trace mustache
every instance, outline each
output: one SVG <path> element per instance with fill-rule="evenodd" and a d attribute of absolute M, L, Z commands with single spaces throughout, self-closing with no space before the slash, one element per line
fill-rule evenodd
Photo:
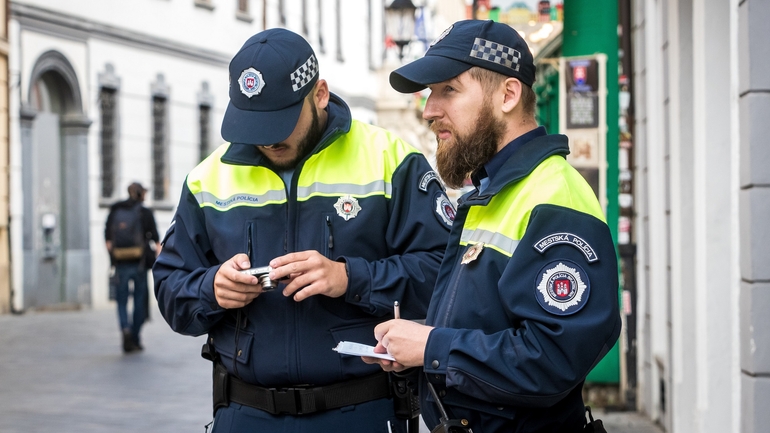
<path fill-rule="evenodd" d="M 450 126 L 435 120 L 429 120 L 428 123 L 429 129 L 435 134 L 442 130 L 446 130 L 452 132 L 453 132 L 453 130 Z"/>

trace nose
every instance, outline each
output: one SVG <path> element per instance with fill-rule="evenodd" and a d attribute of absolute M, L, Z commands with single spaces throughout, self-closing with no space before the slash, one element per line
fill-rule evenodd
<path fill-rule="evenodd" d="M 422 115 L 423 119 L 430 121 L 434 120 L 440 117 L 440 112 L 439 108 L 438 103 L 432 92 L 428 97 Z"/>

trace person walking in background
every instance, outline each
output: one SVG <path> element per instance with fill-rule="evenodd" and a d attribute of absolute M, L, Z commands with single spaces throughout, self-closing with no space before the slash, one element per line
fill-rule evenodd
<path fill-rule="evenodd" d="M 125 353 L 143 349 L 140 340 L 140 331 L 149 314 L 148 306 L 149 302 L 147 272 L 152 266 L 160 249 L 159 237 L 153 212 L 142 205 L 147 191 L 141 184 L 135 182 L 128 186 L 129 198 L 111 205 L 105 227 L 105 242 L 114 269 L 115 291 L 119 323 L 122 334 L 122 346 Z M 127 307 L 130 281 L 133 281 L 133 314 L 130 320 Z"/>
<path fill-rule="evenodd" d="M 517 31 L 503 23 L 470 20 L 458 22 L 445 31 L 421 58 L 390 73 L 391 87 L 405 94 L 431 88 L 423 114 L 437 138 L 437 168 L 448 186 L 459 187 L 469 176 L 476 189 L 461 197 L 425 325 L 406 320 L 391 320 L 377 326 L 375 352 L 392 354 L 396 362 L 367 357 L 363 360 L 403 374 L 411 367 L 419 386 L 422 414 L 428 426 L 453 426 L 451 431 L 567 433 L 583 432 L 586 425 L 585 408 L 581 393 L 585 377 L 617 341 L 621 328 L 618 300 L 618 270 L 614 243 L 597 197 L 582 176 L 567 163 L 568 139 L 562 135 L 549 135 L 535 120 L 536 97 L 531 87 L 535 79 L 535 67 L 529 47 Z M 600 431 L 598 422 L 585 431 Z"/>
<path fill-rule="evenodd" d="M 214 432 L 317 432 L 340 431 L 405 433 L 407 418 L 417 420 L 416 413 L 397 412 L 389 378 L 380 368 L 331 351 L 340 341 L 371 341 L 374 326 L 393 315 L 394 301 L 399 301 L 403 318 L 424 319 L 454 213 L 444 189 L 423 154 L 383 129 L 353 119 L 346 103 L 330 91 L 327 82 L 319 77 L 319 67 L 312 47 L 298 34 L 279 28 L 263 31 L 248 39 L 230 63 L 230 99 L 222 125 L 222 135 L 227 141 L 187 175 L 178 207 L 153 270 L 156 297 L 163 316 L 175 332 L 194 336 L 209 333 L 203 354 L 214 361 Z M 270 266 L 261 279 L 241 271 Z M 271 291 L 270 279 L 279 287 Z"/>

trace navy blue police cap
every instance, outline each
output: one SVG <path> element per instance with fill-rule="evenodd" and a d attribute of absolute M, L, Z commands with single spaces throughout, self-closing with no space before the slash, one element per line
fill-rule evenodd
<path fill-rule="evenodd" d="M 305 97 L 310 93 L 318 79 L 318 62 L 312 48 L 304 38 L 297 34 L 282 28 L 275 28 L 260 32 L 248 39 L 231 61 L 229 67 L 230 84 L 229 93 L 230 100 L 224 116 L 221 130 L 222 136 L 227 142 L 259 145 L 272 145 L 285 140 L 293 131 L 298 121 Z"/>
<path fill-rule="evenodd" d="M 494 71 L 510 77 L 514 77 L 531 87 L 535 80 L 535 67 L 532 54 L 527 44 L 518 32 L 508 25 L 488 20 L 465 20 L 457 22 L 444 31 L 432 44 L 424 56 L 391 72 L 389 80 L 392 87 L 402 93 L 411 93 L 421 91 L 429 85 L 442 82 L 454 78 L 474 66 Z"/>

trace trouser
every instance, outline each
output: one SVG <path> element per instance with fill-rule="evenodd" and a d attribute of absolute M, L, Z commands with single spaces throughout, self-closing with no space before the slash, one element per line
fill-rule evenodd
<path fill-rule="evenodd" d="M 406 433 L 406 421 L 397 418 L 393 412 L 393 403 L 391 399 L 379 399 L 351 406 L 305 415 L 292 416 L 288 415 L 273 415 L 264 411 L 235 403 L 231 403 L 227 406 L 218 408 L 215 416 L 212 433 L 238 433 L 255 431 L 266 432 L 292 432 L 313 433 L 344 432 L 367 433 Z"/>
<path fill-rule="evenodd" d="M 116 297 L 119 323 L 121 330 L 130 329 L 133 337 L 138 344 L 139 338 L 140 330 L 148 315 L 148 293 L 147 270 L 137 262 L 119 262 L 115 264 L 118 278 L 118 283 L 116 293 Z M 133 281 L 133 311 L 132 318 L 130 321 L 127 309 L 129 295 L 129 281 Z"/>

